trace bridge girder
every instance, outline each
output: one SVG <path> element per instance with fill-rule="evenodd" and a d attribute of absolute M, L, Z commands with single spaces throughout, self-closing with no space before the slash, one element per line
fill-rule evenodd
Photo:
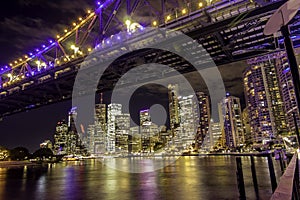
<path fill-rule="evenodd" d="M 200 9 L 192 12 L 188 9 L 188 14 L 179 16 L 178 11 L 181 11 L 169 5 L 180 4 L 178 1 L 172 1 L 160 0 L 161 4 L 158 6 L 145 0 L 130 0 L 124 1 L 114 0 L 104 10 L 98 8 L 94 13 L 90 13 L 71 31 L 57 39 L 56 42 L 52 43 L 49 49 L 41 51 L 34 57 L 14 66 L 11 72 L 17 76 L 30 74 L 28 78 L 1 88 L 0 91 L 8 93 L 0 96 L 0 105 L 8 104 L 12 96 L 19 97 L 20 101 L 30 97 L 34 102 L 24 102 L 20 107 L 16 106 L 16 109 L 8 109 L 4 106 L 0 107 L 0 116 L 4 116 L 29 109 L 27 104 L 35 102 L 34 108 L 44 105 L 65 100 L 71 98 L 71 94 L 73 82 L 80 64 L 88 54 L 87 48 L 94 48 L 101 43 L 98 36 L 106 41 L 107 34 L 116 33 L 126 26 L 120 24 L 120 14 L 125 13 L 122 5 L 126 4 L 125 11 L 131 20 L 144 18 L 138 15 L 138 11 L 145 6 L 151 7 L 151 12 L 156 14 L 149 18 L 146 25 L 151 25 L 153 20 L 157 20 L 159 27 L 179 30 L 183 32 L 194 39 L 198 40 L 212 57 L 218 65 L 241 60 L 276 50 L 273 36 L 265 36 L 261 34 L 266 21 L 271 14 L 286 1 L 280 1 L 274 2 L 267 5 L 259 6 L 248 1 L 234 1 L 237 3 L 231 5 L 232 1 L 222 1 L 206 8 Z M 165 52 L 149 51 L 141 51 L 139 55 L 144 63 L 155 62 L 172 66 L 181 72 L 186 73 L 190 72 L 189 65 L 179 57 Z M 98 92 L 111 88 L 115 82 L 111 79 L 117 79 L 133 65 L 129 62 L 135 62 L 134 57 L 132 60 L 127 59 L 116 62 L 114 66 L 123 65 L 122 69 L 114 71 L 107 71 L 106 77 L 99 83 Z M 38 68 L 37 60 L 42 60 L 45 64 L 47 69 L 36 75 L 30 75 Z M 20 90 L 16 93 L 8 94 L 14 87 L 22 87 L 28 80 L 33 82 L 28 89 Z M 164 20 L 166 15 L 172 12 L 177 13 L 174 19 L 169 21 Z M 70 49 L 67 45 L 69 41 L 74 41 L 74 48 Z M 292 31 L 298 29 L 300 25 L 295 22 L 295 27 L 291 26 Z M 38 81 L 45 76 L 45 72 L 50 78 L 40 82 Z M 231 6 L 217 10 L 218 6 L 224 6 L 226 3 Z M 3 75 L 1 77 L 2 82 L 7 82 L 7 77 Z M 40 92 L 37 88 L 41 88 L 42 85 L 44 92 Z M 186 4 L 184 8 L 189 9 L 190 4 Z M 77 54 L 73 53 L 76 46 Z M 151 57 L 150 53 L 157 53 Z M 299 40 L 294 43 L 299 45 Z M 284 48 L 280 43 L 279 47 Z M 241 11 L 242 8 L 247 11 Z M 96 45 L 94 41 L 98 41 Z M 259 45 L 259 49 L 255 48 Z"/>

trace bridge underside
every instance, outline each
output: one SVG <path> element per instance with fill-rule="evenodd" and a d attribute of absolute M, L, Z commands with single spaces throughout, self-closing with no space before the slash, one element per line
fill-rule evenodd
<path fill-rule="evenodd" d="M 252 9 L 240 11 L 234 14 L 229 12 L 227 17 L 217 17 L 216 11 L 204 10 L 192 13 L 188 16 L 184 16 L 179 19 L 160 26 L 180 31 L 186 34 L 199 42 L 206 50 L 214 60 L 217 65 L 222 65 L 246 59 L 284 49 L 282 38 L 281 36 L 263 36 L 263 30 L 264 26 L 273 12 L 282 5 L 286 1 L 278 1 L 267 5 L 261 6 L 257 5 Z M 47 71 L 47 79 L 45 74 L 41 74 L 31 79 L 27 79 L 0 90 L 0 117 L 2 117 L 46 105 L 70 99 L 72 95 L 72 90 L 75 78 L 81 63 L 85 57 L 81 57 L 65 64 Z M 184 74 L 192 71 L 192 66 L 180 57 L 169 52 L 148 49 L 139 51 L 129 57 L 122 57 L 112 64 L 111 71 L 107 70 L 104 76 L 99 83 L 98 92 L 111 90 L 118 79 L 127 71 L 137 65 L 154 62 L 170 66 Z M 291 33 L 294 38 L 294 45 L 298 46 L 300 42 L 298 37 L 300 28 L 300 16 L 299 12 L 292 22 Z M 57 71 L 64 71 L 57 76 Z M 30 82 L 27 87 L 26 82 Z"/>

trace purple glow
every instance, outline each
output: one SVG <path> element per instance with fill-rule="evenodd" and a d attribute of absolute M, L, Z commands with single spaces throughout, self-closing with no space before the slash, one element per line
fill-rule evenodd
<path fill-rule="evenodd" d="M 111 43 L 109 42 L 111 41 L 107 40 L 107 44 Z"/>
<path fill-rule="evenodd" d="M 30 52 L 29 55 L 32 56 L 34 54 Z"/>
<path fill-rule="evenodd" d="M 288 72 L 289 70 L 290 72 L 290 67 L 286 68 L 283 72 L 284 74 Z"/>
<path fill-rule="evenodd" d="M 36 49 L 37 52 L 39 52 L 39 49 Z"/>
<path fill-rule="evenodd" d="M 227 97 L 231 95 L 230 94 L 228 91 L 226 94 Z"/>
<path fill-rule="evenodd" d="M 41 46 L 44 48 L 47 46 L 43 45 Z"/>
<path fill-rule="evenodd" d="M 122 38 L 119 36 L 116 38 L 119 40 Z"/>
<path fill-rule="evenodd" d="M 49 43 L 53 43 L 53 41 L 51 40 L 49 40 Z"/>

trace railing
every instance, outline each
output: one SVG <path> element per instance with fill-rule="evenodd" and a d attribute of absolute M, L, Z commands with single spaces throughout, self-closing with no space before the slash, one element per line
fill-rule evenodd
<path fill-rule="evenodd" d="M 281 177 L 278 186 L 273 194 L 271 198 L 271 200 L 296 200 L 300 198 L 299 193 L 299 164 L 298 153 L 295 153 L 284 173 Z"/>

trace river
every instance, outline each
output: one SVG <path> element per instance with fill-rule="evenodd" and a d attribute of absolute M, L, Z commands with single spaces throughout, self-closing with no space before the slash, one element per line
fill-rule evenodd
<path fill-rule="evenodd" d="M 57 163 L 47 167 L 30 167 L 8 168 L 0 168 L 0 200 L 34 200 L 32 199 L 42 200 L 46 199 L 53 200 L 85 200 L 100 199 L 123 200 L 136 199 L 147 200 L 158 199 L 183 200 L 195 199 L 212 200 L 239 199 L 238 188 L 236 178 L 236 164 L 234 156 L 205 156 L 201 157 L 193 156 L 185 156 L 163 168 L 151 172 L 143 173 L 129 173 L 113 169 L 98 160 L 93 160 L 73 161 Z M 259 199 L 269 199 L 272 193 L 268 167 L 267 157 L 256 157 L 255 160 L 259 190 Z M 257 199 L 253 188 L 249 157 L 242 157 L 243 169 L 247 199 Z M 112 158 L 120 160 L 123 166 L 130 165 L 135 158 Z M 274 164 L 278 183 L 280 175 L 280 169 L 278 161 L 274 161 Z M 150 158 L 147 162 L 151 162 Z"/>

